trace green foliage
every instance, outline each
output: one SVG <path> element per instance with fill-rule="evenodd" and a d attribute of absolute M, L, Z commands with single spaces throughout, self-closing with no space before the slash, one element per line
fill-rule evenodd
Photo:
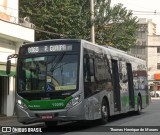
<path fill-rule="evenodd" d="M 134 34 L 137 28 L 136 19 L 132 17 L 132 12 L 127 10 L 120 4 L 115 6 L 111 8 L 109 3 L 105 0 L 95 0 L 95 18 L 94 22 L 90 21 L 90 1 L 88 0 L 31 0 L 19 0 L 20 10 L 20 17 L 24 18 L 26 16 L 30 17 L 30 21 L 36 26 L 36 40 L 40 40 L 60 38 L 77 38 L 89 40 L 91 39 L 90 34 L 90 29 L 92 24 L 94 23 L 95 26 L 95 31 L 96 43 L 101 44 L 108 44 L 120 49 L 127 50 L 134 45 L 135 41 L 135 36 Z M 49 32 L 43 32 L 47 30 Z"/>
<path fill-rule="evenodd" d="M 53 38 L 82 38 L 86 39 L 90 32 L 86 30 L 90 27 L 90 23 L 89 18 L 90 17 L 89 12 L 90 11 L 86 12 L 89 7 L 88 2 L 84 2 L 80 0 L 64 0 L 66 1 L 58 0 L 21 0 L 19 1 L 20 5 L 20 17 L 24 17 L 26 16 L 30 17 L 31 22 L 36 25 L 36 28 L 54 33 L 58 33 L 56 34 L 50 34 L 39 32 L 37 30 L 36 36 L 36 40 L 41 40 Z M 87 6 L 83 5 L 88 5 L 88 8 Z"/>
<path fill-rule="evenodd" d="M 132 12 L 127 10 L 122 4 L 117 4 L 119 5 L 115 5 L 112 9 L 111 7 L 108 12 L 109 18 L 107 22 L 99 27 L 98 27 L 96 31 L 98 31 L 97 33 L 97 37 L 98 37 L 96 41 L 100 44 L 107 44 L 116 48 L 126 51 L 130 49 L 131 47 L 135 46 L 136 38 L 135 32 L 136 32 L 138 26 L 136 20 L 137 18 L 132 16 Z"/>

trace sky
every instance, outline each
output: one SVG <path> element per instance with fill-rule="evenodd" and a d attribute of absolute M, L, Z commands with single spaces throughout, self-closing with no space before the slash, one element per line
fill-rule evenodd
<path fill-rule="evenodd" d="M 152 20 L 156 25 L 157 23 L 157 30 L 156 32 L 159 36 L 160 34 L 160 0 L 111 0 L 111 6 L 116 5 L 114 4 L 122 3 L 124 8 L 125 6 L 127 9 L 128 10 L 132 10 L 133 14 L 134 15 L 138 17 L 139 18 L 143 18 L 152 19 Z M 156 10 L 156 14 L 154 13 Z"/>

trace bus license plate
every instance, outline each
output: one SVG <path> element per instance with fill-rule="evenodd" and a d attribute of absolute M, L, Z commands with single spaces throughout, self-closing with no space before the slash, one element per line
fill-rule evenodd
<path fill-rule="evenodd" d="M 47 115 L 49 114 L 45 115 L 42 115 L 41 118 L 46 120 L 53 119 L 53 115 Z"/>

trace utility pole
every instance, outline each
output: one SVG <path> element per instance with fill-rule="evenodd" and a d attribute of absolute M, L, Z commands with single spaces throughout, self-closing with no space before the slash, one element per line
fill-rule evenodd
<path fill-rule="evenodd" d="M 91 42 L 94 43 L 95 43 L 95 34 L 94 21 L 94 0 L 90 0 L 90 5 L 91 19 L 91 25 L 92 23 L 91 30 Z"/>

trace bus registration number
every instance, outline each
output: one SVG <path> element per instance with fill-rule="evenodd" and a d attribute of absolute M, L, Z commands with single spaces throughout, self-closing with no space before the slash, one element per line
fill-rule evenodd
<path fill-rule="evenodd" d="M 53 115 L 49 114 L 44 114 L 46 115 L 42 115 L 41 118 L 46 120 L 47 119 L 53 119 Z"/>

